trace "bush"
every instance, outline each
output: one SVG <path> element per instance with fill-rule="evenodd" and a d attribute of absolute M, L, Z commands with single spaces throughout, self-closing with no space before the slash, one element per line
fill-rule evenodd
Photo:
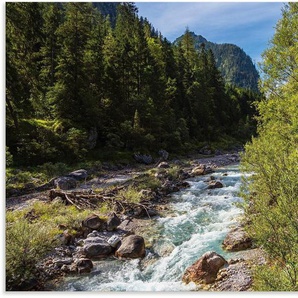
<path fill-rule="evenodd" d="M 294 286 L 290 281 L 291 279 L 289 273 L 288 268 L 281 264 L 276 263 L 272 264 L 263 266 L 259 266 L 253 270 L 254 279 L 253 288 L 256 291 L 298 291 L 298 285 Z M 297 270 L 298 268 L 296 268 L 296 272 Z"/>
<path fill-rule="evenodd" d="M 73 206 L 66 206 L 62 203 L 58 202 L 47 204 L 40 202 L 36 202 L 32 207 L 28 207 L 24 209 L 6 213 L 6 286 L 7 290 L 18 290 L 20 285 L 24 282 L 39 275 L 36 267 L 37 263 L 42 260 L 46 253 L 50 251 L 59 244 L 57 237 L 63 231 L 58 228 L 59 225 L 66 226 L 71 233 L 80 227 L 82 221 L 90 214 L 91 210 L 86 210 L 82 211 L 78 210 Z M 34 214 L 35 219 L 26 220 L 25 216 L 29 211 Z M 97 211 L 102 212 L 107 210 L 106 206 L 103 206 Z"/>
<path fill-rule="evenodd" d="M 62 175 L 68 172 L 69 170 L 68 166 L 64 163 L 60 162 L 56 163 L 48 162 L 49 163 L 44 163 L 44 164 L 37 167 L 39 171 L 40 171 L 46 175 L 48 179 L 53 177 L 56 176 Z"/>
<path fill-rule="evenodd" d="M 37 224 L 30 224 L 24 219 L 23 219 L 7 226 L 6 233 L 6 290 L 17 290 L 22 283 L 30 279 L 35 277 L 37 273 L 36 268 L 37 263 L 50 249 L 54 247 L 55 243 L 51 237 L 49 237 L 49 232 L 45 226 Z"/>

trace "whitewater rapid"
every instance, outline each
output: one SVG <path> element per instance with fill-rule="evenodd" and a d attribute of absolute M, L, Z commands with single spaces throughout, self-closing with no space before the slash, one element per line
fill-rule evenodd
<path fill-rule="evenodd" d="M 67 277 L 64 282 L 60 284 L 56 290 L 61 291 L 180 291 L 191 291 L 196 290 L 196 285 L 192 283 L 186 285 L 182 283 L 182 276 L 186 268 L 199 259 L 201 255 L 210 250 L 215 251 L 227 259 L 232 258 L 233 254 L 224 251 L 221 247 L 222 242 L 230 228 L 236 223 L 242 211 L 238 205 L 242 200 L 239 196 L 242 175 L 237 165 L 224 167 L 209 175 L 196 177 L 188 180 L 190 187 L 173 195 L 170 203 L 171 211 L 168 216 L 154 219 L 153 224 L 157 234 L 151 248 L 146 250 L 146 257 L 142 260 L 138 259 L 130 260 L 119 260 L 115 258 L 99 261 L 94 261 L 94 267 L 91 273 L 86 275 Z M 207 189 L 208 183 L 206 182 L 212 176 L 223 183 L 225 187 L 217 189 Z"/>

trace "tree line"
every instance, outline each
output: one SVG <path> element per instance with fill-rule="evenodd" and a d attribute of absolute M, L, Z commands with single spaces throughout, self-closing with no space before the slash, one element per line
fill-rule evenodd
<path fill-rule="evenodd" d="M 194 38 L 187 28 L 179 44 L 173 45 L 145 19 L 138 17 L 136 5 L 129 3 L 118 5 L 115 25 L 112 26 L 108 16 L 104 17 L 91 3 L 43 3 L 7 2 L 6 7 L 6 147 L 15 164 L 38 164 L 51 161 L 72 161 L 80 159 L 97 150 L 108 150 L 112 149 L 149 152 L 163 148 L 170 151 L 187 149 L 201 142 L 210 142 L 229 136 L 243 140 L 249 138 L 254 131 L 254 108 L 250 105 L 260 98 L 260 94 L 226 84 L 217 68 L 215 59 L 211 50 L 207 50 L 203 44 L 196 51 Z"/>

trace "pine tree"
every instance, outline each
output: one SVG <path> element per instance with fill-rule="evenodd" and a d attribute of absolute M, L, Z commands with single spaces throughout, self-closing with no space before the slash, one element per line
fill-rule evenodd
<path fill-rule="evenodd" d="M 38 81 L 39 61 L 39 52 L 42 35 L 40 30 L 42 22 L 39 3 L 16 3 L 12 2 L 6 4 L 6 57 L 7 65 L 6 88 L 6 99 L 8 114 L 11 118 L 16 129 L 19 125 L 19 118 L 26 117 L 34 114 L 33 104 L 37 109 L 36 100 L 36 94 L 39 87 Z"/>
<path fill-rule="evenodd" d="M 87 42 L 92 31 L 92 5 L 89 3 L 67 3 L 65 6 L 65 20 L 61 25 L 57 31 L 57 35 L 60 48 L 56 70 L 56 82 L 49 92 L 49 97 L 54 108 L 55 118 L 65 123 L 68 128 L 74 125 L 82 125 L 86 120 L 86 106 L 84 103 L 84 94 L 86 90 L 85 81 L 88 76 L 84 63 L 84 55 Z"/>
<path fill-rule="evenodd" d="M 41 60 L 41 67 L 39 75 L 41 88 L 39 104 L 41 109 L 43 110 L 44 116 L 49 117 L 52 113 L 49 103 L 46 96 L 48 91 L 53 87 L 56 81 L 55 77 L 57 64 L 58 54 L 60 50 L 60 46 L 58 42 L 57 31 L 63 20 L 62 17 L 63 12 L 60 3 L 44 3 L 42 7 L 43 25 L 42 30 L 43 36 L 43 40 L 41 46 L 40 52 Z"/>

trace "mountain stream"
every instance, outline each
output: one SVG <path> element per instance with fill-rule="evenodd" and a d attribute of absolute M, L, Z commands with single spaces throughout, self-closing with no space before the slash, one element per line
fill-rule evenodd
<path fill-rule="evenodd" d="M 106 260 L 94 261 L 94 267 L 92 272 L 86 275 L 67 277 L 55 290 L 62 291 L 180 291 L 191 291 L 196 290 L 196 285 L 192 283 L 186 285 L 182 283 L 182 277 L 185 269 L 196 261 L 207 251 L 215 251 L 227 259 L 233 258 L 233 253 L 229 253 L 223 250 L 221 246 L 222 242 L 230 228 L 237 223 L 237 219 L 242 211 L 237 205 L 242 199 L 238 196 L 241 184 L 241 174 L 237 165 L 231 165 L 218 169 L 210 175 L 196 177 L 188 180 L 190 187 L 172 195 L 170 206 L 170 211 L 167 215 L 153 219 L 153 223 L 148 230 L 148 237 L 153 234 L 152 246 L 146 250 L 146 255 L 144 259 L 122 260 L 111 258 Z M 223 183 L 225 187 L 216 189 L 207 189 L 207 181 L 211 176 Z"/>

